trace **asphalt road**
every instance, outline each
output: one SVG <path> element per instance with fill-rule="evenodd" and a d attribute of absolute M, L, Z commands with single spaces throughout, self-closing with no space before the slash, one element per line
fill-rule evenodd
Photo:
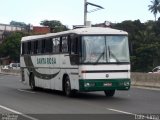
<path fill-rule="evenodd" d="M 160 90 L 156 90 L 137 88 L 132 88 L 128 91 L 117 91 L 114 97 L 110 98 L 106 97 L 103 92 L 78 93 L 74 98 L 69 98 L 63 95 L 61 92 L 57 91 L 43 90 L 43 89 L 36 91 L 31 91 L 29 87 L 24 85 L 20 82 L 20 76 L 4 75 L 0 73 L 0 112 L 1 114 L 0 119 L 5 120 L 5 118 L 15 118 L 15 120 L 39 120 L 37 119 L 44 120 L 48 120 L 46 119 L 52 120 L 54 117 L 56 120 L 65 119 L 69 120 L 72 119 L 87 119 L 85 120 L 93 119 L 97 120 L 98 119 L 113 119 L 120 118 L 124 119 L 124 117 L 127 119 L 137 119 L 142 120 L 146 119 L 148 120 L 152 118 L 160 118 Z"/>

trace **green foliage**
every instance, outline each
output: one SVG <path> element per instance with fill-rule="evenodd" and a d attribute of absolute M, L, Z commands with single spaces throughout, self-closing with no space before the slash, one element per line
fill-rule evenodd
<path fill-rule="evenodd" d="M 59 32 L 68 30 L 67 26 L 63 25 L 60 21 L 54 20 L 49 20 L 51 21 L 47 20 L 44 20 L 43 22 L 42 20 L 40 24 L 46 26 L 50 27 L 52 33 L 53 32 Z"/>
<path fill-rule="evenodd" d="M 24 29 L 27 25 L 23 22 L 11 21 L 10 24 L 11 25 L 18 27 L 24 27 Z"/>
<path fill-rule="evenodd" d="M 154 14 L 155 20 L 156 22 L 157 13 L 160 12 L 160 1 L 158 0 L 152 0 L 151 2 L 152 4 L 148 6 L 150 11 Z"/>
<path fill-rule="evenodd" d="M 129 35 L 129 42 L 131 54 L 131 65 L 132 71 L 145 72 L 151 71 L 152 68 L 160 65 L 160 19 L 157 21 L 149 21 L 145 23 L 141 23 L 139 20 L 133 21 L 124 21 L 121 23 L 116 24 L 112 27 L 119 29 L 127 31 Z"/>
<path fill-rule="evenodd" d="M 0 57 L 4 57 L 8 56 L 13 60 L 18 62 L 20 57 L 20 41 L 23 36 L 24 36 L 26 35 L 22 32 L 14 32 L 10 34 L 6 39 L 0 46 L 0 55 L 1 55 Z"/>

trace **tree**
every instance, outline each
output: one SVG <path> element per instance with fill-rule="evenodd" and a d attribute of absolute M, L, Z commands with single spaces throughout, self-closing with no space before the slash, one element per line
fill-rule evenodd
<path fill-rule="evenodd" d="M 51 21 L 47 20 L 43 20 L 45 21 L 41 21 L 40 25 L 46 26 L 50 27 L 51 32 L 59 32 L 68 30 L 68 27 L 64 25 L 59 21 L 55 20 L 49 20 Z"/>
<path fill-rule="evenodd" d="M 22 32 L 14 32 L 10 34 L 4 41 L 0 46 L 0 55 L 1 55 L 0 57 L 5 57 L 9 56 L 11 60 L 19 62 L 20 54 L 20 41 L 23 36 L 24 36 L 26 35 Z"/>
<path fill-rule="evenodd" d="M 157 17 L 157 13 L 160 12 L 160 1 L 158 0 L 154 0 L 150 2 L 153 4 L 148 6 L 150 11 L 154 14 L 155 20 L 155 22 L 157 18 L 155 17 Z"/>
<path fill-rule="evenodd" d="M 18 27 L 21 27 L 26 28 L 27 24 L 26 24 L 23 22 L 11 21 L 10 24 L 11 25 Z"/>

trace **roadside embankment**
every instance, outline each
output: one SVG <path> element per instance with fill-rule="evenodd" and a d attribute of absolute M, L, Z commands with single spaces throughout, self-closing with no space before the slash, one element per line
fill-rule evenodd
<path fill-rule="evenodd" d="M 13 75 L 20 75 L 20 70 L 10 69 L 0 69 L 0 74 L 4 74 Z"/>
<path fill-rule="evenodd" d="M 154 73 L 131 73 L 131 82 L 133 86 L 138 86 L 147 87 L 160 88 L 160 74 Z"/>

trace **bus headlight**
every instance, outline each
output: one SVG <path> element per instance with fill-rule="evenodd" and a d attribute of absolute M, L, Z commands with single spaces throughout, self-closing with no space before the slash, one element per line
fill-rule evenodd
<path fill-rule="evenodd" d="M 124 86 L 130 86 L 130 82 L 126 81 L 125 83 L 124 81 Z"/>
<path fill-rule="evenodd" d="M 119 86 L 130 86 L 130 82 L 128 81 L 124 81 L 126 82 L 121 82 L 120 81 Z"/>
<path fill-rule="evenodd" d="M 95 83 L 84 83 L 84 87 L 94 87 L 95 85 Z"/>

